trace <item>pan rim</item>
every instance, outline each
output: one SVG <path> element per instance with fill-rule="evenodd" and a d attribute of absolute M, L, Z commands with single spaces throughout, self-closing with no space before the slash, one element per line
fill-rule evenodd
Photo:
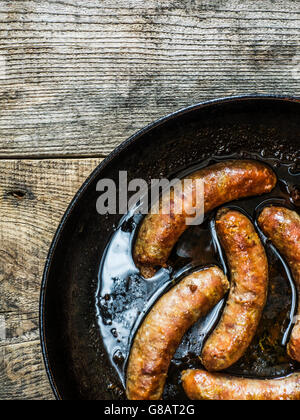
<path fill-rule="evenodd" d="M 145 135 L 145 134 L 167 122 L 190 112 L 216 105 L 223 105 L 231 102 L 253 100 L 266 100 L 282 102 L 291 102 L 300 104 L 300 97 L 288 95 L 274 94 L 248 94 L 246 95 L 241 95 L 227 96 L 200 102 L 180 109 L 174 112 L 168 114 L 147 125 L 143 128 L 139 130 L 114 149 L 91 173 L 76 193 L 67 208 L 63 216 L 60 221 L 51 243 L 46 260 L 44 268 L 40 290 L 39 309 L 39 323 L 40 341 L 44 364 L 50 385 L 56 400 L 63 400 L 55 381 L 55 377 L 50 365 L 49 356 L 46 341 L 45 314 L 45 310 L 47 294 L 47 287 L 56 248 L 60 240 L 64 228 L 67 223 L 70 216 L 77 203 L 88 188 L 102 170 L 110 163 L 122 152 Z"/>

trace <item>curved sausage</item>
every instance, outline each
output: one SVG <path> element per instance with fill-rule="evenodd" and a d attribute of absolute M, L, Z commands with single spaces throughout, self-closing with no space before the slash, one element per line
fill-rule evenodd
<path fill-rule="evenodd" d="M 210 373 L 200 370 L 188 370 L 183 372 L 182 377 L 182 381 L 183 387 L 189 399 L 194 400 L 300 400 L 300 373 L 293 374 L 285 378 L 270 380 L 261 380 L 240 378 L 218 373 Z"/>
<path fill-rule="evenodd" d="M 204 366 L 208 371 L 217 371 L 226 369 L 239 360 L 248 348 L 256 332 L 267 299 L 268 281 L 268 262 L 265 250 L 251 221 L 243 214 L 235 210 L 221 209 L 218 213 L 216 221 L 216 229 L 221 243 L 226 254 L 231 274 L 231 286 L 229 296 L 223 313 L 220 322 L 207 341 L 203 349 L 201 359 Z"/>
<path fill-rule="evenodd" d="M 228 279 L 218 267 L 211 267 L 187 276 L 160 299 L 149 313 L 137 333 L 131 350 L 127 372 L 127 397 L 131 400 L 161 400 L 170 362 L 186 331 L 201 317 L 205 315 L 223 298 L 229 287 Z"/>
<path fill-rule="evenodd" d="M 262 230 L 270 240 L 271 240 L 278 250 L 286 259 L 291 269 L 297 288 L 299 299 L 296 324 L 293 329 L 290 340 L 287 347 L 288 354 L 291 358 L 300 362 L 300 216 L 295 212 L 282 207 L 267 207 L 262 212 L 258 220 L 260 226 Z"/>
<path fill-rule="evenodd" d="M 275 187 L 277 180 L 275 175 L 272 169 L 260 162 L 248 160 L 241 161 L 237 160 L 225 161 L 200 170 L 184 178 L 181 182 L 184 183 L 184 179 L 188 179 L 192 180 L 192 189 L 185 195 L 171 191 L 170 198 L 163 196 L 160 201 L 158 214 L 151 214 L 151 211 L 145 218 L 138 233 L 134 251 L 134 260 L 142 275 L 146 278 L 152 277 L 155 273 L 157 268 L 165 265 L 173 247 L 187 227 L 186 222 L 187 216 L 190 217 L 196 202 L 196 180 L 203 180 L 204 184 L 204 211 L 208 212 L 225 203 L 241 198 L 269 193 Z M 183 210 L 181 215 L 174 212 L 174 202 L 180 203 Z M 171 211 L 167 210 L 169 205 Z"/>

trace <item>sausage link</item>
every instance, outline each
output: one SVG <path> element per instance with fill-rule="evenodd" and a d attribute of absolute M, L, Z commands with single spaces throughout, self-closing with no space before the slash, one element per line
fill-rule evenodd
<path fill-rule="evenodd" d="M 183 387 L 189 399 L 194 400 L 300 400 L 300 373 L 293 374 L 285 378 L 270 380 L 263 380 L 240 378 L 218 373 L 210 373 L 200 370 L 187 370 L 182 373 L 182 381 Z"/>
<path fill-rule="evenodd" d="M 267 166 L 260 162 L 248 160 L 241 161 L 237 160 L 226 161 L 198 171 L 188 176 L 181 181 L 183 185 L 185 179 L 191 179 L 192 187 L 188 193 L 179 195 L 172 190 L 169 198 L 163 196 L 160 201 L 158 214 L 149 214 L 145 217 L 138 234 L 133 255 L 136 264 L 145 278 L 152 277 L 158 267 L 165 265 L 173 247 L 187 227 L 185 218 L 190 217 L 196 202 L 196 180 L 204 180 L 204 211 L 208 212 L 225 203 L 241 198 L 269 193 L 275 186 L 277 181 L 274 172 Z M 180 203 L 179 208 L 183 209 L 182 214 L 175 213 L 173 202 Z"/>
<path fill-rule="evenodd" d="M 205 315 L 223 298 L 229 287 L 228 279 L 218 267 L 211 267 L 187 276 L 160 299 L 149 313 L 137 333 L 131 350 L 127 372 L 127 397 L 131 400 L 156 400 L 161 399 L 171 360 L 186 331 L 201 317 Z"/>
<path fill-rule="evenodd" d="M 226 254 L 231 274 L 231 286 L 229 296 L 223 313 L 220 322 L 207 341 L 203 349 L 201 359 L 204 366 L 208 371 L 217 371 L 226 369 L 239 360 L 248 348 L 256 332 L 267 299 L 268 281 L 268 262 L 265 250 L 251 221 L 243 214 L 235 210 L 221 209 L 218 213 L 216 221 L 216 229 L 222 245 Z"/>
<path fill-rule="evenodd" d="M 295 212 L 282 207 L 266 207 L 260 215 L 258 222 L 262 230 L 273 243 L 281 254 L 285 257 L 291 269 L 298 292 L 298 301 L 297 320 L 292 332 L 290 340 L 287 347 L 288 354 L 291 358 L 300 362 L 300 216 Z"/>

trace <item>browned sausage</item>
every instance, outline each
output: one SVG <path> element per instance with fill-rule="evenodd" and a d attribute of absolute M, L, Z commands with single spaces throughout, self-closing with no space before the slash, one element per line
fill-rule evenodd
<path fill-rule="evenodd" d="M 250 344 L 256 332 L 266 302 L 268 285 L 268 262 L 265 250 L 251 221 L 243 214 L 235 210 L 221 209 L 218 213 L 216 221 L 216 229 L 221 243 L 226 254 L 231 274 L 231 286 L 228 300 L 220 321 L 218 325 L 209 338 L 204 347 L 201 358 L 203 364 L 207 370 L 212 371 L 224 370 L 240 359 Z"/>
<path fill-rule="evenodd" d="M 300 216 L 295 212 L 282 207 L 268 207 L 264 209 L 259 218 L 259 224 L 261 228 L 266 235 L 271 240 L 278 250 L 286 259 L 290 267 L 298 290 L 299 300 L 296 324 L 293 329 L 290 340 L 288 344 L 287 350 L 290 357 L 300 362 Z"/>
<path fill-rule="evenodd" d="M 196 202 L 196 180 L 200 179 L 204 181 L 204 211 L 208 212 L 225 203 L 244 197 L 259 195 L 270 192 L 276 184 L 276 177 L 273 171 L 268 167 L 262 163 L 249 160 L 242 161 L 234 160 L 219 163 L 198 171 L 184 179 L 192 179 L 192 187 L 189 193 L 185 195 L 172 191 L 170 195 L 170 199 L 162 197 L 159 207 L 159 214 L 151 214 L 151 212 L 145 217 L 138 234 L 134 250 L 134 259 L 136 264 L 140 269 L 143 276 L 148 278 L 154 275 L 157 267 L 165 265 L 173 247 L 187 227 L 186 223 L 186 219 L 191 213 Z M 174 203 L 182 202 L 183 211 L 182 214 L 176 214 L 174 210 Z M 172 210 L 167 211 L 169 205 Z"/>
<path fill-rule="evenodd" d="M 300 400 L 300 373 L 293 374 L 285 378 L 270 380 L 261 380 L 240 378 L 218 373 L 210 373 L 200 370 L 188 370 L 183 372 L 182 377 L 183 387 L 188 397 L 192 400 Z"/>
<path fill-rule="evenodd" d="M 127 397 L 132 400 L 157 400 L 161 398 L 171 360 L 186 331 L 201 317 L 207 314 L 222 298 L 230 287 L 226 277 L 218 267 L 211 267 L 192 274 L 185 278 L 162 297 L 151 310 L 138 331 L 131 350 L 127 372 Z"/>

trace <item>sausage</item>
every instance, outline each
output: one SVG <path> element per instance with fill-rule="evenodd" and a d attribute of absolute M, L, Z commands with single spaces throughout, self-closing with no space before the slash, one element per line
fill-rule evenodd
<path fill-rule="evenodd" d="M 290 340 L 287 347 L 288 354 L 291 358 L 300 362 L 300 216 L 295 212 L 283 207 L 275 207 L 266 207 L 261 214 L 258 220 L 259 225 L 267 237 L 271 240 L 278 250 L 286 259 L 291 269 L 298 293 L 298 301 L 297 320 L 291 334 Z"/>
<path fill-rule="evenodd" d="M 219 373 L 211 373 L 201 370 L 187 370 L 182 373 L 182 381 L 183 387 L 189 399 L 194 400 L 300 400 L 300 373 L 296 373 L 284 378 L 270 380 L 250 379 L 235 377 Z"/>
<path fill-rule="evenodd" d="M 138 331 L 133 344 L 128 362 L 126 392 L 129 400 L 156 400 L 161 399 L 171 360 L 186 331 L 201 317 L 207 314 L 223 297 L 229 288 L 228 280 L 221 270 L 215 266 L 193 273 L 185 278 L 162 297 L 155 305 L 149 313 Z"/>
<path fill-rule="evenodd" d="M 148 214 L 142 223 L 137 236 L 133 254 L 134 260 L 142 275 L 146 278 L 153 277 L 158 267 L 165 266 L 173 247 L 187 227 L 186 222 L 187 214 L 190 218 L 196 202 L 196 181 L 201 179 L 204 183 L 204 212 L 208 212 L 225 203 L 241 198 L 269 193 L 276 185 L 277 179 L 272 169 L 260 162 L 248 160 L 233 160 L 219 163 L 198 171 L 181 180 L 183 186 L 184 179 L 191 179 L 192 187 L 188 193 L 180 195 L 172 190 L 170 196 L 162 196 L 160 201 L 158 214 Z M 175 213 L 174 202 L 180 203 L 183 210 L 181 214 Z"/>
<path fill-rule="evenodd" d="M 251 221 L 243 214 L 235 210 L 222 209 L 217 213 L 216 224 L 216 229 L 221 243 L 226 254 L 231 274 L 231 286 L 227 303 L 219 323 L 205 344 L 201 356 L 201 360 L 205 368 L 209 371 L 217 371 L 226 369 L 239 360 L 248 348 L 256 332 L 267 299 L 268 281 L 268 262 L 265 250 L 257 233 Z"/>

